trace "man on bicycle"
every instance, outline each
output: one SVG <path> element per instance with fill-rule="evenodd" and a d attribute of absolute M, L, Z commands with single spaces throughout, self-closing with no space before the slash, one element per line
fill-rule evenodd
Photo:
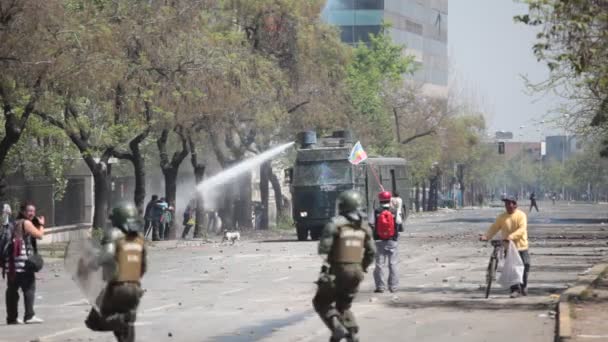
<path fill-rule="evenodd" d="M 528 248 L 527 217 L 525 213 L 517 208 L 517 200 L 512 196 L 504 196 L 502 200 L 504 201 L 506 212 L 497 217 L 495 223 L 491 225 L 486 234 L 480 236 L 480 240 L 485 241 L 491 238 L 500 231 L 504 240 L 508 240 L 513 241 L 517 249 L 524 264 L 524 272 L 522 284 L 511 287 L 511 298 L 516 298 L 522 295 L 527 296 L 527 284 L 530 267 L 530 258 Z"/>

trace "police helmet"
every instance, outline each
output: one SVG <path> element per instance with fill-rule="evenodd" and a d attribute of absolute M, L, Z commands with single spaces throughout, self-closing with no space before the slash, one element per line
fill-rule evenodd
<path fill-rule="evenodd" d="M 363 202 L 362 195 L 358 191 L 354 190 L 343 191 L 338 197 L 337 200 L 337 205 L 339 213 L 342 214 L 356 211 L 361 208 Z"/>
<path fill-rule="evenodd" d="M 141 223 L 138 219 L 137 210 L 132 204 L 123 203 L 118 205 L 113 208 L 110 217 L 113 226 L 118 228 L 127 233 L 137 233 L 141 231 Z"/>

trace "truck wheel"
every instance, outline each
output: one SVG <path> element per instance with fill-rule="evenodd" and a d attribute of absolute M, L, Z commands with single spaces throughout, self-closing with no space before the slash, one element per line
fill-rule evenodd
<path fill-rule="evenodd" d="M 310 229 L 311 240 L 315 241 L 319 240 L 321 235 L 322 227 L 315 227 Z"/>
<path fill-rule="evenodd" d="M 308 238 L 308 230 L 306 227 L 300 226 L 296 226 L 297 235 L 298 241 L 306 241 Z"/>

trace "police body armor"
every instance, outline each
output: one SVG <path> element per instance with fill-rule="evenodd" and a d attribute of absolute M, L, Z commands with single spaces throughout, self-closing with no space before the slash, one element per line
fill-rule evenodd
<path fill-rule="evenodd" d="M 116 260 L 118 268 L 115 277 L 114 281 L 119 282 L 139 282 L 142 275 L 142 266 L 144 242 L 143 238 L 139 235 L 132 237 L 126 237 L 116 242 Z"/>
<path fill-rule="evenodd" d="M 365 232 L 363 229 L 357 228 L 350 223 L 346 224 L 343 223 L 338 226 L 338 234 L 334 242 L 334 245 L 328 259 L 329 263 L 362 263 L 364 252 Z"/>

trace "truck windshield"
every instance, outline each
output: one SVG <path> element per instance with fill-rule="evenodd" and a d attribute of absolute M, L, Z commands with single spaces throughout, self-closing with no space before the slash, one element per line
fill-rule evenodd
<path fill-rule="evenodd" d="M 348 184 L 352 183 L 352 169 L 351 164 L 347 161 L 321 161 L 315 162 L 298 163 L 295 168 L 294 173 L 294 185 L 306 186 L 317 185 L 340 184 Z"/>

